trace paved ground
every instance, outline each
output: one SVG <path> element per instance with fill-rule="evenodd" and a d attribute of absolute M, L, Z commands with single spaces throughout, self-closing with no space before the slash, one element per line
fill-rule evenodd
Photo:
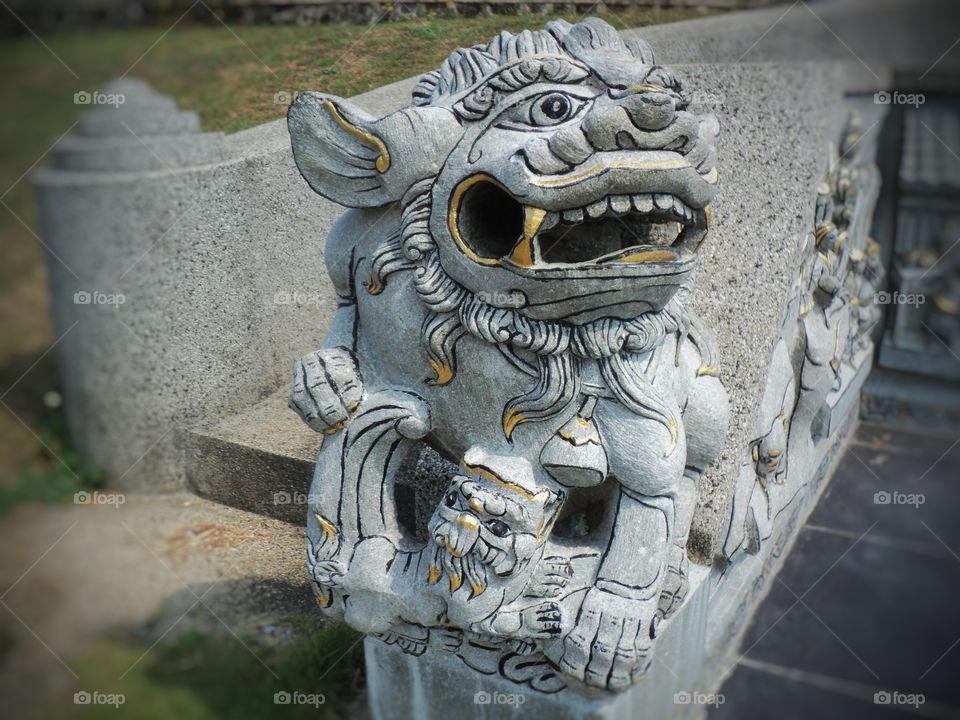
<path fill-rule="evenodd" d="M 866 423 L 860 427 L 831 484 L 806 524 L 774 585 L 749 627 L 742 648 L 743 658 L 720 692 L 726 701 L 708 713 L 711 720 L 795 719 L 846 720 L 915 717 L 960 718 L 960 615 L 957 596 L 960 577 L 960 438 L 917 434 Z"/>

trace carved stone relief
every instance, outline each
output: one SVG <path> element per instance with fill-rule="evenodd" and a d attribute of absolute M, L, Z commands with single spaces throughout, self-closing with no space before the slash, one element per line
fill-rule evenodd
<path fill-rule="evenodd" d="M 636 38 L 624 40 L 604 22 L 592 18 L 574 26 L 562 21 L 457 51 L 416 85 L 411 105 L 377 120 L 337 97 L 307 92 L 292 104 L 288 120 L 296 163 L 315 191 L 349 208 L 326 239 L 326 260 L 341 303 L 323 346 L 295 364 L 291 407 L 324 436 L 310 497 L 308 562 L 319 602 L 326 612 L 411 654 L 447 653 L 483 673 L 497 673 L 546 693 L 577 685 L 622 691 L 646 672 L 657 633 L 682 605 L 686 591 L 686 544 L 700 476 L 718 455 L 727 425 L 727 403 L 709 333 L 686 306 L 699 247 L 706 237 L 716 180 L 716 117 L 692 111 L 678 76 L 655 62 L 651 48 Z M 431 486 L 445 482 L 418 534 L 397 503 L 399 481 L 425 469 Z"/>
<path fill-rule="evenodd" d="M 830 150 L 829 168 L 815 200 L 814 226 L 802 249 L 801 270 L 788 308 L 780 340 L 772 352 L 768 380 L 758 409 L 757 437 L 751 444 L 735 491 L 730 530 L 723 550 L 729 559 L 741 550 L 756 554 L 762 541 L 771 536 L 777 518 L 817 472 L 833 437 L 846 418 L 851 396 L 858 392 L 865 370 L 869 369 L 873 351 L 872 331 L 882 316 L 875 302 L 884 275 L 879 245 L 869 237 L 869 228 L 879 189 L 879 172 L 873 163 L 870 145 L 861 145 L 863 122 L 855 111 L 846 120 L 838 145 Z"/>

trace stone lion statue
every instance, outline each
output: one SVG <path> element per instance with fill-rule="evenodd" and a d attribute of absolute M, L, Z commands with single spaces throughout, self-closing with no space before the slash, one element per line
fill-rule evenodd
<path fill-rule="evenodd" d="M 343 99 L 319 93 L 300 94 L 289 109 L 288 122 L 296 165 L 315 192 L 348 208 L 326 239 L 325 258 L 340 304 L 322 347 L 295 363 L 290 404 L 312 428 L 325 435 L 311 492 L 309 565 L 320 604 L 330 613 L 415 655 L 430 650 L 455 653 L 484 673 L 524 666 L 529 684 L 546 692 L 577 684 L 622 691 L 646 671 L 659 626 L 681 607 L 686 589 L 686 545 L 699 477 L 718 455 L 727 427 L 727 403 L 708 332 L 685 305 L 717 182 L 714 115 L 693 113 L 676 74 L 656 64 L 650 47 L 635 37 L 623 38 L 598 18 L 572 25 L 562 21 L 453 52 L 440 68 L 419 78 L 409 106 L 375 119 Z M 427 537 L 418 537 L 399 519 L 395 480 L 425 448 L 457 471 L 430 514 Z M 528 669 L 538 660 L 543 666 L 534 679 Z M 519 654 L 531 662 L 504 662 Z"/>

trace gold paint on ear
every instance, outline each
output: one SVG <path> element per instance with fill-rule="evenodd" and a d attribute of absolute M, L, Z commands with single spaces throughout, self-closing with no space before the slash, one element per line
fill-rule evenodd
<path fill-rule="evenodd" d="M 337 534 L 337 530 L 335 526 L 321 515 L 315 512 L 314 515 L 315 519 L 320 527 L 322 531 L 327 538 L 334 538 Z"/>
<path fill-rule="evenodd" d="M 384 173 L 389 169 L 391 162 L 389 152 L 386 146 L 381 139 L 356 127 L 343 117 L 331 101 L 325 99 L 324 107 L 338 125 L 350 134 L 362 141 L 372 145 L 380 152 L 375 162 L 375 166 L 378 172 Z"/>
<path fill-rule="evenodd" d="M 316 595 L 318 603 L 321 608 L 325 608 L 329 607 L 332 603 L 332 593 L 327 593 L 325 594 L 320 594 Z"/>
<path fill-rule="evenodd" d="M 431 563 L 428 567 L 427 583 L 432 585 L 437 583 L 441 575 L 441 569 Z"/>
<path fill-rule="evenodd" d="M 431 357 L 427 359 L 429 364 L 436 376 L 435 380 L 429 381 L 429 384 L 437 386 L 443 386 L 449 383 L 453 378 L 454 374 L 452 368 L 447 364 Z"/>

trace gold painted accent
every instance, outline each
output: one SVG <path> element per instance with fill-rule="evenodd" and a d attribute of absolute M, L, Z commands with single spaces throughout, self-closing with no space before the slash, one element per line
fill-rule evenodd
<path fill-rule="evenodd" d="M 815 236 L 816 244 L 819 247 L 820 242 L 824 239 L 825 236 L 835 229 L 831 223 L 825 223 L 820 225 L 816 228 L 816 232 Z"/>
<path fill-rule="evenodd" d="M 521 412 L 514 408 L 505 413 L 503 419 L 503 430 L 505 435 L 508 440 L 511 439 L 512 433 L 517 426 L 527 421 L 527 418 L 524 417 Z"/>
<path fill-rule="evenodd" d="M 675 260 L 677 256 L 676 252 L 664 250 L 653 250 L 651 251 L 643 251 L 631 254 L 620 258 L 616 258 L 615 262 L 622 263 L 636 263 L 659 262 Z"/>
<path fill-rule="evenodd" d="M 470 531 L 475 531 L 479 530 L 479 521 L 475 516 L 469 513 L 462 513 L 456 517 L 456 524 Z"/>
<path fill-rule="evenodd" d="M 678 424 L 676 419 L 672 416 L 668 420 L 668 427 L 671 437 L 671 444 L 664 456 L 666 457 L 672 454 L 678 445 Z"/>
<path fill-rule="evenodd" d="M 372 273 L 368 275 L 368 280 L 366 286 L 368 293 L 372 295 L 377 295 L 381 293 L 383 289 L 383 285 L 380 284 L 374 277 Z"/>
<path fill-rule="evenodd" d="M 314 517 L 324 534 L 328 538 L 334 538 L 337 534 L 337 530 L 335 526 L 321 515 L 315 511 Z"/>
<path fill-rule="evenodd" d="M 941 311 L 949 315 L 954 316 L 960 314 L 960 305 L 955 300 L 943 295 L 935 295 L 933 301 L 934 305 Z"/>
<path fill-rule="evenodd" d="M 598 163 L 583 171 L 572 175 L 568 175 L 557 178 L 536 178 L 531 180 L 531 184 L 541 187 L 556 187 L 573 184 L 613 169 L 658 169 L 663 170 L 688 168 L 690 164 L 681 158 L 667 160 L 651 161 L 620 161 L 605 163 Z M 706 178 L 707 182 L 715 182 L 716 174 L 715 167 Z M 714 180 L 710 181 L 710 175 L 714 176 Z"/>
<path fill-rule="evenodd" d="M 476 474 L 497 484 L 504 488 L 517 493 L 521 495 L 528 500 L 534 500 L 535 494 L 515 483 L 505 480 L 488 468 L 480 465 L 472 465 L 464 461 L 460 465 L 467 471 Z"/>
<path fill-rule="evenodd" d="M 447 541 L 447 537 L 444 540 L 444 546 L 447 552 L 453 557 L 458 558 L 462 556 L 462 554 L 451 547 Z"/>
<path fill-rule="evenodd" d="M 325 608 L 329 607 L 332 603 L 332 594 L 320 594 L 316 596 L 318 603 L 321 608 Z"/>
<path fill-rule="evenodd" d="M 381 139 L 356 127 L 343 117 L 331 101 L 325 99 L 324 107 L 338 125 L 350 134 L 364 142 L 371 144 L 380 152 L 375 162 L 376 169 L 381 173 L 385 173 L 389 168 L 391 163 L 388 149 Z"/>
<path fill-rule="evenodd" d="M 622 91 L 623 95 L 619 96 L 620 97 L 626 96 L 628 94 L 637 94 L 643 92 L 666 92 L 666 88 L 659 85 L 648 83 L 642 83 L 638 85 L 629 87 Z"/>
<path fill-rule="evenodd" d="M 441 572 L 440 568 L 432 564 L 431 563 L 428 567 L 427 583 L 431 585 L 436 584 L 441 576 Z"/>
<path fill-rule="evenodd" d="M 478 596 L 484 592 L 486 586 L 479 582 L 471 581 L 471 593 L 468 599 L 472 599 Z"/>
<path fill-rule="evenodd" d="M 484 512 L 484 507 L 481 501 L 476 498 L 470 498 L 468 502 L 468 506 L 474 511 L 479 513 Z"/>
<path fill-rule="evenodd" d="M 772 458 L 776 458 L 780 456 L 782 451 L 771 451 L 767 454 Z"/>
<path fill-rule="evenodd" d="M 466 244 L 461 235 L 458 227 L 460 206 L 464 195 L 472 186 L 482 182 L 489 182 L 505 192 L 509 192 L 501 183 L 485 173 L 479 173 L 463 179 L 456 187 L 451 196 L 448 214 L 448 228 L 457 246 L 469 259 L 480 264 L 493 266 L 501 264 L 501 260 L 497 258 L 485 258 L 478 255 Z"/>
<path fill-rule="evenodd" d="M 321 431 L 323 435 L 329 436 L 335 434 L 344 428 L 345 424 L 345 420 L 340 422 L 334 425 L 324 429 Z"/>
<path fill-rule="evenodd" d="M 752 452 L 752 458 L 754 462 L 758 462 L 759 460 L 759 446 L 757 445 L 753 445 Z"/>
<path fill-rule="evenodd" d="M 509 256 L 510 260 L 518 266 L 528 268 L 534 265 L 533 249 L 533 240 L 543 223 L 547 213 L 545 209 L 529 206 L 523 206 L 524 215 L 523 224 L 523 235 Z"/>
<path fill-rule="evenodd" d="M 433 358 L 428 358 L 429 365 L 436 375 L 436 378 L 429 383 L 433 385 L 442 386 L 447 384 L 453 379 L 453 369 L 445 363 L 438 361 Z"/>
<path fill-rule="evenodd" d="M 448 572 L 448 578 L 449 582 L 450 592 L 455 592 L 461 587 L 463 580 L 462 576 L 457 575 L 453 573 Z"/>
<path fill-rule="evenodd" d="M 705 376 L 719 377 L 719 372 L 718 368 L 708 364 L 703 364 L 697 369 L 696 377 Z"/>
<path fill-rule="evenodd" d="M 708 206 L 704 208 L 705 222 L 705 227 L 708 229 L 711 223 L 712 215 L 712 206 Z"/>
<path fill-rule="evenodd" d="M 601 445 L 600 436 L 595 427 L 590 420 L 578 416 L 576 419 L 577 425 L 588 431 L 585 433 L 573 433 L 565 431 L 562 426 L 556 434 L 576 447 L 591 443 L 597 445 Z"/>
<path fill-rule="evenodd" d="M 716 184 L 719 178 L 719 175 L 716 167 L 710 169 L 710 172 L 702 178 L 709 184 Z"/>

